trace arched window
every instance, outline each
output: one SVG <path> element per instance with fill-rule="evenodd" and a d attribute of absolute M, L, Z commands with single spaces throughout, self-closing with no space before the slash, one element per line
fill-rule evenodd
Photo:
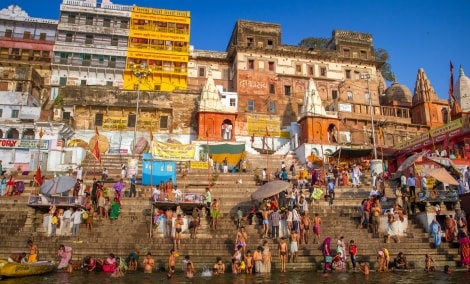
<path fill-rule="evenodd" d="M 449 121 L 448 109 L 446 108 L 442 108 L 441 113 L 442 111 L 442 115 L 443 121 L 444 123 L 448 123 Z"/>
<path fill-rule="evenodd" d="M 19 131 L 17 129 L 13 128 L 12 128 L 7 131 L 7 133 L 6 138 L 9 139 L 19 139 Z"/>
<path fill-rule="evenodd" d="M 35 138 L 35 134 L 33 129 L 26 129 L 23 131 L 22 138 L 23 139 L 31 139 L 31 140 Z"/>

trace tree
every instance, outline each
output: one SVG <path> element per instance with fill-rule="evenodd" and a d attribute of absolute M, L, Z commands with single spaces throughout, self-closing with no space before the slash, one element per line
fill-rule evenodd
<path fill-rule="evenodd" d="M 310 37 L 302 39 L 298 45 L 301 47 L 316 48 L 323 49 L 327 48 L 327 46 L 330 40 L 329 38 L 315 37 Z"/>
<path fill-rule="evenodd" d="M 391 58 L 389 54 L 386 50 L 381 48 L 378 48 L 374 50 L 376 58 L 377 61 L 382 64 L 379 67 L 380 72 L 381 72 L 383 77 L 386 81 L 390 82 L 394 80 L 393 75 L 392 69 L 390 63 L 387 61 Z"/>

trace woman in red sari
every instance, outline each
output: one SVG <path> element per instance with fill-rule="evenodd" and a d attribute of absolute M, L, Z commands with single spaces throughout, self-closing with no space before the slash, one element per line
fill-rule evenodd
<path fill-rule="evenodd" d="M 461 265 L 462 267 L 466 267 L 470 269 L 470 237 L 466 234 L 460 238 L 459 241 L 460 247 Z"/>

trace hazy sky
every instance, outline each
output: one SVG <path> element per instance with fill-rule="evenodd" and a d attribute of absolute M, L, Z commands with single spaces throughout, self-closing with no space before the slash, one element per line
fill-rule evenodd
<path fill-rule="evenodd" d="M 333 29 L 340 29 L 368 33 L 372 34 L 375 48 L 383 48 L 389 52 L 391 65 L 398 82 L 408 86 L 413 93 L 418 68 L 423 68 L 440 98 L 447 98 L 449 83 L 449 62 L 452 61 L 454 66 L 454 80 L 458 78 L 460 65 L 470 77 L 470 0 L 450 0 L 446 1 L 432 0 L 423 1 L 411 0 L 374 1 L 322 0 L 292 0 L 288 1 L 270 0 L 207 1 L 185 0 L 113 0 L 113 4 L 135 5 L 139 6 L 191 11 L 191 43 L 197 49 L 224 51 L 236 21 L 241 19 L 281 24 L 282 44 L 296 45 L 305 37 L 331 37 Z M 0 0 L 0 10 L 12 4 L 20 5 L 30 16 L 43 18 L 58 19 L 61 0 L 38 1 L 34 0 Z"/>

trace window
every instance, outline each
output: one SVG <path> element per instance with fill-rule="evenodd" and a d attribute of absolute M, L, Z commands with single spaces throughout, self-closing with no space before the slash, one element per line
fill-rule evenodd
<path fill-rule="evenodd" d="M 269 71 L 275 71 L 275 63 L 271 61 L 267 63 L 269 64 L 268 65 Z"/>
<path fill-rule="evenodd" d="M 89 54 L 83 54 L 82 57 L 82 66 L 90 66 L 91 64 L 91 55 Z"/>
<path fill-rule="evenodd" d="M 93 35 L 89 34 L 87 36 L 86 34 L 85 44 L 92 44 L 93 42 Z"/>
<path fill-rule="evenodd" d="M 51 51 L 42 51 L 42 57 L 45 58 L 49 58 L 50 52 Z"/>
<path fill-rule="evenodd" d="M 116 36 L 112 36 L 111 41 L 111 46 L 118 46 L 118 37 Z"/>
<path fill-rule="evenodd" d="M 101 64 L 105 63 L 104 62 L 104 56 L 102 55 L 98 55 L 98 62 Z"/>
<path fill-rule="evenodd" d="M 71 117 L 71 112 L 63 112 L 63 114 L 62 119 L 65 120 L 69 120 Z"/>
<path fill-rule="evenodd" d="M 309 66 L 308 65 L 307 70 L 309 76 L 313 76 L 314 74 L 314 70 L 313 66 Z"/>
<path fill-rule="evenodd" d="M 229 70 L 227 69 L 223 69 L 222 72 L 222 79 L 227 80 L 229 79 Z"/>
<path fill-rule="evenodd" d="M 96 113 L 95 116 L 95 126 L 102 126 L 103 124 L 103 114 L 101 113 Z"/>
<path fill-rule="evenodd" d="M 47 38 L 47 37 L 46 33 L 40 33 L 40 35 L 39 39 L 42 40 L 46 40 Z"/>
<path fill-rule="evenodd" d="M 199 77 L 205 77 L 205 67 L 199 67 L 199 71 L 198 74 L 199 72 Z"/>
<path fill-rule="evenodd" d="M 320 76 L 325 77 L 326 77 L 327 73 L 326 67 L 322 66 L 321 68 L 320 66 Z"/>
<path fill-rule="evenodd" d="M 87 80 L 85 79 L 84 81 L 82 78 L 80 85 L 82 86 L 86 86 Z"/>
<path fill-rule="evenodd" d="M 253 47 L 254 45 L 254 39 L 250 37 L 251 38 L 247 38 L 247 46 L 249 47 Z"/>
<path fill-rule="evenodd" d="M 248 106 L 247 104 L 248 111 L 254 112 L 255 110 L 255 104 L 254 100 L 248 100 Z"/>
<path fill-rule="evenodd" d="M 269 84 L 269 93 L 271 94 L 275 94 L 275 84 Z"/>
<path fill-rule="evenodd" d="M 337 99 L 338 95 L 338 94 L 337 90 L 332 90 L 332 99 Z"/>
<path fill-rule="evenodd" d="M 23 38 L 24 39 L 30 39 L 31 35 L 32 34 L 28 31 L 24 31 Z"/>
<path fill-rule="evenodd" d="M 5 33 L 5 37 L 7 38 L 11 38 L 12 36 L 12 30 L 10 29 L 6 29 Z"/>
<path fill-rule="evenodd" d="M 66 35 L 65 42 L 72 42 L 73 37 L 73 33 L 67 33 Z"/>
<path fill-rule="evenodd" d="M 167 129 L 168 127 L 168 116 L 161 116 L 160 119 L 160 129 Z"/>
<path fill-rule="evenodd" d="M 136 123 L 136 114 L 132 113 L 134 114 L 128 114 L 128 120 L 127 127 L 134 127 Z"/>
<path fill-rule="evenodd" d="M 345 75 L 346 79 L 351 79 L 351 70 L 345 70 Z"/>
<path fill-rule="evenodd" d="M 360 73 L 356 71 L 354 73 L 354 79 L 356 80 L 360 80 L 361 78 Z"/>
<path fill-rule="evenodd" d="M 18 118 L 19 116 L 19 110 L 12 110 L 11 113 L 11 118 Z"/>
<path fill-rule="evenodd" d="M 367 52 L 363 50 L 361 50 L 360 53 L 360 59 L 366 60 L 367 58 Z"/>
<path fill-rule="evenodd" d="M 0 117 L 3 117 L 3 109 L 0 109 Z"/>
<path fill-rule="evenodd" d="M 297 64 L 296 67 L 296 71 L 297 73 L 301 73 L 302 72 L 302 68 L 300 64 Z"/>
<path fill-rule="evenodd" d="M 297 107 L 297 114 L 301 114 L 302 113 L 303 105 L 304 104 L 298 104 Z"/>
<path fill-rule="evenodd" d="M 275 102 L 269 102 L 269 109 L 268 109 L 270 113 L 276 113 L 276 106 Z"/>
<path fill-rule="evenodd" d="M 365 99 L 366 103 L 369 103 L 370 99 L 370 94 L 368 93 L 365 94 Z"/>
<path fill-rule="evenodd" d="M 253 70 L 254 68 L 254 60 L 250 59 L 249 61 L 248 59 L 248 69 Z"/>
<path fill-rule="evenodd" d="M 88 25 L 93 25 L 93 17 L 92 16 L 88 16 L 87 15 L 85 24 Z"/>
<path fill-rule="evenodd" d="M 126 20 L 121 20 L 120 28 L 127 29 L 128 27 L 128 21 Z"/>
<path fill-rule="evenodd" d="M 68 23 L 71 24 L 75 24 L 76 20 L 76 15 L 72 14 L 68 15 Z"/>
<path fill-rule="evenodd" d="M 352 101 L 353 99 L 353 93 L 350 91 L 348 91 L 347 94 L 347 99 L 348 101 Z"/>
<path fill-rule="evenodd" d="M 272 49 L 273 47 L 273 40 L 268 40 L 267 43 L 267 47 L 268 49 Z"/>
<path fill-rule="evenodd" d="M 103 27 L 110 27 L 111 25 L 111 19 L 107 18 L 106 17 L 103 21 Z"/>
<path fill-rule="evenodd" d="M 285 96 L 291 96 L 291 87 L 290 85 L 286 85 L 285 87 L 284 85 L 284 90 Z"/>
<path fill-rule="evenodd" d="M 67 82 L 67 77 L 60 77 L 59 80 L 59 85 L 61 86 L 65 86 Z"/>
<path fill-rule="evenodd" d="M 113 86 L 113 81 L 106 81 L 106 86 L 111 87 Z"/>
<path fill-rule="evenodd" d="M 16 92 L 22 92 L 23 90 L 23 83 L 21 82 L 17 82 L 16 85 Z"/>
<path fill-rule="evenodd" d="M 345 49 L 347 48 L 343 49 L 343 56 L 348 58 L 351 57 L 350 50 L 351 49 Z"/>
<path fill-rule="evenodd" d="M 229 103 L 229 104 L 231 107 L 235 107 L 236 105 L 236 99 L 234 98 L 230 98 Z"/>

